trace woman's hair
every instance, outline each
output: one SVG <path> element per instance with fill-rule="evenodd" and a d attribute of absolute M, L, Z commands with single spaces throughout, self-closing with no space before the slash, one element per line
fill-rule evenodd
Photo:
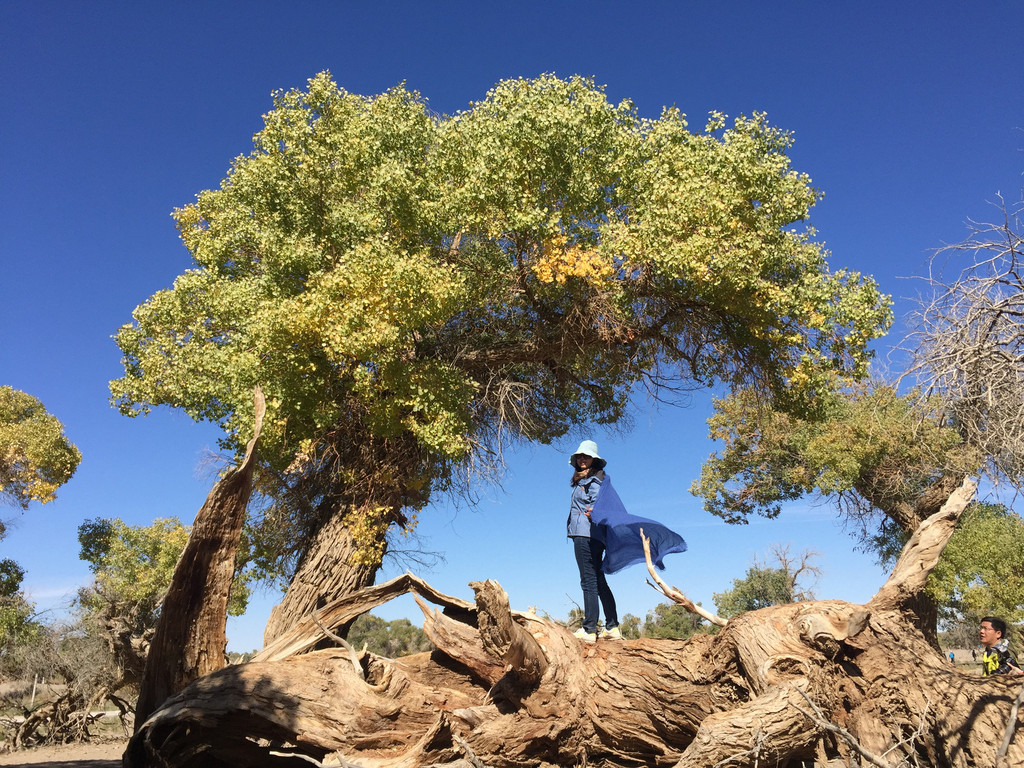
<path fill-rule="evenodd" d="M 594 471 L 592 466 L 586 469 L 577 469 L 573 474 L 571 478 L 571 486 L 575 486 L 582 480 L 590 476 Z"/>
<path fill-rule="evenodd" d="M 587 469 L 576 469 L 573 474 L 570 482 L 571 486 L 575 486 L 581 481 L 589 477 L 597 477 L 603 479 L 604 473 L 603 469 L 607 464 L 602 460 L 596 461 Z"/>

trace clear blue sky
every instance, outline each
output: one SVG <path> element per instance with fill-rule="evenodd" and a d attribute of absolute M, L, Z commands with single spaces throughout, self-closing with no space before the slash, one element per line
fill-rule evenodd
<path fill-rule="evenodd" d="M 0 553 L 28 569 L 25 587 L 40 609 L 59 609 L 90 575 L 77 556 L 76 527 L 87 518 L 117 516 L 134 525 L 173 515 L 190 522 L 213 482 L 201 459 L 215 445 L 216 431 L 169 410 L 131 421 L 109 408 L 107 382 L 120 375 L 119 353 L 110 337 L 137 305 L 191 265 L 168 214 L 223 178 L 232 158 L 248 151 L 275 89 L 303 86 L 309 77 L 327 68 L 347 91 L 372 95 L 402 81 L 423 93 L 440 114 L 464 108 L 501 78 L 549 73 L 593 75 L 614 101 L 629 96 L 646 116 L 675 103 L 699 126 L 710 109 L 734 115 L 763 109 L 773 123 L 796 133 L 792 163 L 826 193 L 811 219 L 831 251 L 831 265 L 871 272 L 895 298 L 898 317 L 910 308 L 915 282 L 933 248 L 965 238 L 965 220 L 993 218 L 995 193 L 1019 200 L 1024 168 L 1024 9 L 1019 2 L 698 3 L 694 2 L 389 2 L 225 2 L 131 3 L 0 1 L 0 83 L 6 96 L 0 128 L 4 156 L 0 168 L 0 382 L 38 396 L 62 421 L 85 457 L 77 474 L 50 506 L 2 513 L 13 523 Z M 709 516 L 687 490 L 712 446 L 706 438 L 707 401 L 698 397 L 689 409 L 653 409 L 640 402 L 632 432 L 594 435 L 630 511 L 664 520 L 688 538 L 690 552 L 669 557 L 666 579 L 706 605 L 774 542 L 821 552 L 818 596 L 866 601 L 884 578 L 869 556 L 855 553 L 828 506 L 793 505 L 777 520 L 730 528 Z M 448 593 L 471 597 L 467 581 L 492 577 L 506 586 L 514 608 L 532 606 L 560 618 L 581 598 L 571 548 L 564 538 L 569 443 L 512 454 L 504 490 L 484 489 L 481 503 L 456 511 L 441 502 L 422 514 L 422 547 L 445 554 L 446 564 L 420 574 Z M 611 578 L 622 612 L 643 615 L 659 601 L 638 567 Z M 257 648 L 273 596 L 258 599 L 247 617 L 228 623 L 232 650 Z M 378 611 L 387 618 L 416 614 L 408 599 Z M 391 564 L 384 578 L 404 569 Z"/>

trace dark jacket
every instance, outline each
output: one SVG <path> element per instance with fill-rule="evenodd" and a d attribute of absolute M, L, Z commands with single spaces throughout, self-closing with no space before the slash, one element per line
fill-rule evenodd
<path fill-rule="evenodd" d="M 1009 673 L 1020 668 L 1009 649 L 1007 639 L 1001 639 L 998 643 L 990 648 L 984 649 L 982 653 L 982 674 L 986 676 Z"/>

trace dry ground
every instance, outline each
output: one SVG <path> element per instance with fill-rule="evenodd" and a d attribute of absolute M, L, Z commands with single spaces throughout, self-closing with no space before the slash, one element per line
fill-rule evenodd
<path fill-rule="evenodd" d="M 126 739 L 117 741 L 97 742 L 82 744 L 40 747 L 7 754 L 0 754 L 0 766 L 48 766 L 52 768 L 120 768 L 122 755 L 127 745 Z"/>

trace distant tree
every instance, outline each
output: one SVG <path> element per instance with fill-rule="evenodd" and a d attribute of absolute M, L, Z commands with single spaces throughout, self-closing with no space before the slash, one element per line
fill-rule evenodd
<path fill-rule="evenodd" d="M 751 566 L 743 579 L 735 579 L 731 590 L 713 594 L 713 600 L 721 617 L 727 618 L 746 612 L 774 605 L 781 605 L 793 602 L 786 573 L 783 569 Z"/>
<path fill-rule="evenodd" d="M 585 614 L 582 608 L 577 606 L 570 609 L 566 624 L 570 628 L 577 628 L 582 627 Z"/>
<path fill-rule="evenodd" d="M 47 412 L 41 402 L 33 396 L 7 386 L 0 386 L 0 501 L 26 510 L 31 502 L 48 503 L 55 498 L 56 490 L 72 477 L 81 459 L 79 450 L 66 439 L 63 427 L 57 418 Z M 21 590 L 24 571 L 14 560 L 0 559 L 0 673 L 7 675 L 20 674 L 25 661 L 25 652 L 42 635 L 43 627 L 33 619 L 34 609 Z M 6 525 L 0 520 L 0 542 L 6 537 Z"/>
<path fill-rule="evenodd" d="M 466 111 L 447 118 L 432 114 L 420 95 L 399 87 L 372 98 L 346 93 L 325 73 L 310 79 L 308 89 L 277 93 L 250 155 L 237 158 L 223 184 L 174 214 L 195 266 L 137 308 L 118 336 L 126 373 L 110 385 L 115 403 L 127 415 L 165 404 L 224 427 L 224 446 L 239 453 L 252 430 L 248 395 L 258 383 L 268 395 L 259 490 L 271 501 L 252 529 L 269 543 L 256 549 L 279 559 L 292 587 L 267 628 L 271 638 L 323 601 L 371 583 L 387 547 L 387 530 L 408 527 L 433 493 L 455 488 L 459 470 L 494 463 L 508 440 L 552 441 L 579 425 L 619 421 L 638 387 L 670 397 L 675 390 L 712 384 L 749 385 L 781 408 L 800 411 L 830 373 L 864 374 L 870 341 L 888 327 L 890 306 L 873 281 L 853 272 L 829 270 L 824 249 L 802 225 L 819 194 L 785 156 L 792 138 L 758 114 L 732 123 L 713 113 L 703 131 L 690 132 L 680 111 L 667 108 L 658 119 L 642 119 L 628 100 L 614 106 L 591 80 L 549 76 L 503 81 Z"/>
<path fill-rule="evenodd" d="M 643 625 L 642 637 L 685 639 L 696 633 L 711 631 L 711 627 L 698 616 L 690 612 L 682 606 L 674 603 L 661 603 L 648 612 Z"/>
<path fill-rule="evenodd" d="M 80 451 L 65 437 L 63 426 L 57 418 L 47 412 L 39 399 L 8 386 L 0 386 L 0 500 L 27 509 L 31 501 L 47 503 L 55 498 L 56 490 L 72 477 L 81 459 Z"/>
<path fill-rule="evenodd" d="M 79 590 L 77 601 L 87 615 L 85 621 L 92 631 L 106 638 L 113 654 L 112 663 L 122 670 L 125 680 L 135 683 L 141 678 L 149 641 L 155 627 L 162 599 L 189 535 L 189 528 L 176 518 L 158 519 L 148 526 L 131 526 L 117 518 L 89 520 L 79 526 L 80 558 L 88 563 L 95 576 L 93 585 Z M 233 583 L 229 614 L 240 615 L 245 611 L 249 595 L 246 578 L 239 578 Z"/>
<path fill-rule="evenodd" d="M 980 620 L 986 615 L 999 615 L 995 612 L 984 612 L 976 614 L 963 613 L 951 618 L 944 619 L 941 625 L 942 629 L 939 633 L 940 647 L 945 649 L 964 648 L 976 648 L 979 644 L 979 632 Z"/>
<path fill-rule="evenodd" d="M 33 741 L 72 741 L 87 738 L 90 719 L 86 714 L 107 703 L 117 706 L 124 717 L 131 711 L 131 694 L 136 691 L 142 678 L 150 642 L 161 607 L 161 601 L 189 535 L 189 528 L 176 519 L 158 519 L 148 526 L 130 526 L 118 518 L 89 520 L 79 526 L 80 555 L 94 573 L 94 584 L 78 590 L 75 619 L 67 625 L 35 626 L 32 647 L 21 641 L 26 661 L 50 678 L 65 680 L 66 688 L 56 701 L 44 705 L 13 730 L 12 739 L 16 745 Z M 235 581 L 228 612 L 236 616 L 244 612 L 249 593 L 245 578 Z M 8 589 L 20 582 L 20 572 L 6 560 L 0 564 L 0 590 Z M 5 605 L 0 597 L 0 633 L 5 625 Z"/>
<path fill-rule="evenodd" d="M 1 559 L 0 564 L 0 674 L 10 679 L 21 677 L 25 670 L 25 653 L 38 639 L 44 628 L 34 619 L 34 609 L 21 590 L 24 571 L 16 562 L 10 559 Z"/>
<path fill-rule="evenodd" d="M 638 639 L 641 635 L 641 631 L 640 618 L 627 612 L 622 618 L 619 625 L 622 636 L 627 639 Z"/>
<path fill-rule="evenodd" d="M 817 575 L 821 572 L 809 564 L 811 558 L 817 555 L 806 551 L 797 563 L 791 560 L 787 548 L 775 547 L 772 552 L 777 565 L 756 562 L 747 570 L 744 578 L 734 580 L 732 589 L 712 595 L 720 617 L 729 618 L 745 612 L 772 606 L 813 599 L 813 593 L 798 586 L 800 576 Z"/>
<path fill-rule="evenodd" d="M 433 647 L 423 630 L 415 626 L 407 619 L 397 619 L 390 622 L 371 614 L 363 614 L 353 623 L 348 632 L 347 640 L 356 650 L 365 648 L 376 655 L 393 658 L 429 651 Z"/>
<path fill-rule="evenodd" d="M 965 511 L 956 530 L 929 578 L 927 589 L 938 604 L 940 621 L 945 625 L 952 625 L 963 621 L 974 626 L 975 635 L 980 618 L 988 614 L 1000 616 L 1009 623 L 1024 622 L 1024 522 L 1016 513 L 1001 504 L 975 503 Z"/>
<path fill-rule="evenodd" d="M 160 598 L 166 589 L 175 566 L 188 538 L 190 528 L 175 518 L 159 518 L 147 526 L 131 526 L 116 518 L 96 518 L 79 525 L 80 558 L 88 563 L 103 591 L 108 594 L 117 596 L 118 600 L 133 603 L 145 618 L 151 618 L 159 607 Z M 250 594 L 247 579 L 237 579 L 229 608 L 229 615 L 241 615 L 245 610 Z"/>

